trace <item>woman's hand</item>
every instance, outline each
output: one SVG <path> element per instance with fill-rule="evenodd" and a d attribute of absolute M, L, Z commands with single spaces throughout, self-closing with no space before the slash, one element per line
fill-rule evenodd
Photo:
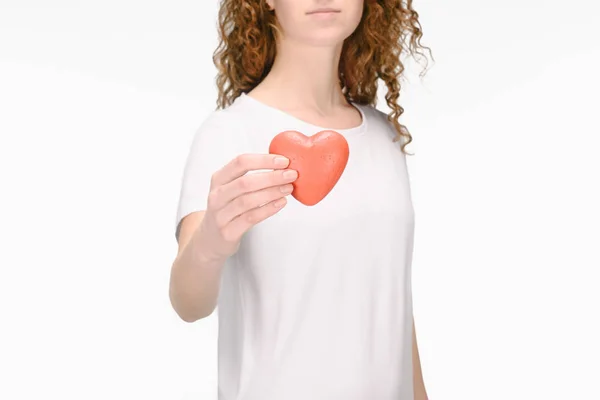
<path fill-rule="evenodd" d="M 285 157 L 273 154 L 245 154 L 237 157 L 212 175 L 210 190 L 206 212 L 197 232 L 200 238 L 202 256 L 206 259 L 212 261 L 223 261 L 237 251 L 241 238 L 251 227 L 275 214 L 285 206 L 287 202 L 285 197 L 292 192 L 293 187 L 291 183 L 297 179 L 297 171 L 285 168 L 289 165 L 289 160 Z M 272 171 L 247 174 L 251 170 L 273 169 Z"/>

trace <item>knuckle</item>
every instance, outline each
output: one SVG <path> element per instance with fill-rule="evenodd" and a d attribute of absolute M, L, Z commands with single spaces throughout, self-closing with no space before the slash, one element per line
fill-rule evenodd
<path fill-rule="evenodd" d="M 207 203 L 208 207 L 213 208 L 217 205 L 219 197 L 220 197 L 220 188 L 216 188 L 210 191 L 207 199 Z"/>
<path fill-rule="evenodd" d="M 210 180 L 210 187 L 212 188 L 216 186 L 217 186 L 217 172 L 216 172 L 212 174 Z"/>
<path fill-rule="evenodd" d="M 248 206 L 249 201 L 248 196 L 241 196 L 237 198 L 237 205 L 239 210 L 245 210 Z"/>
<path fill-rule="evenodd" d="M 239 188 L 243 191 L 246 191 L 250 189 L 250 182 L 247 175 L 238 179 L 238 184 Z"/>
<path fill-rule="evenodd" d="M 246 156 L 245 154 L 239 154 L 241 155 L 237 155 L 234 159 L 234 164 L 236 168 L 242 168 L 245 166 L 247 157 Z"/>
<path fill-rule="evenodd" d="M 249 212 L 245 214 L 244 217 L 247 223 L 252 224 L 256 224 L 254 223 L 258 222 L 258 216 L 256 212 Z"/>

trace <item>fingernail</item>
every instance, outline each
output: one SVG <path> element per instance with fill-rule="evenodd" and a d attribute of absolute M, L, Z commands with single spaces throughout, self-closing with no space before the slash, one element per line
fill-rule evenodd
<path fill-rule="evenodd" d="M 287 166 L 289 162 L 289 160 L 288 159 L 284 157 L 279 156 L 274 159 L 274 161 L 275 165 L 280 166 Z"/>
<path fill-rule="evenodd" d="M 294 170 L 288 170 L 283 173 L 283 177 L 286 179 L 293 179 L 297 178 L 297 172 Z"/>
<path fill-rule="evenodd" d="M 287 185 L 281 186 L 280 189 L 282 193 L 291 193 L 293 190 L 293 185 L 289 184 Z"/>
<path fill-rule="evenodd" d="M 274 202 L 273 204 L 276 208 L 280 208 L 284 206 L 286 203 L 286 198 L 284 197 Z"/>

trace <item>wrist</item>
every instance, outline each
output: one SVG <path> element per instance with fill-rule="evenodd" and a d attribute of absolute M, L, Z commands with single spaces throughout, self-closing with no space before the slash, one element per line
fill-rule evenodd
<path fill-rule="evenodd" d="M 214 253 L 211 249 L 209 242 L 202 233 L 201 227 L 195 233 L 190 243 L 192 248 L 193 257 L 197 262 L 196 264 L 202 265 L 204 267 L 213 269 L 221 267 L 225 262 L 227 258 Z"/>

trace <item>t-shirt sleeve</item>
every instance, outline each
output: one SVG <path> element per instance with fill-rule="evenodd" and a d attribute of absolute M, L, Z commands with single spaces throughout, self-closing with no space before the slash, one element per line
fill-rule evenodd
<path fill-rule="evenodd" d="M 179 241 L 180 224 L 183 218 L 193 212 L 206 210 L 211 178 L 214 173 L 238 155 L 247 152 L 245 135 L 243 131 L 238 128 L 239 122 L 224 110 L 220 109 L 211 112 L 195 131 L 185 164 L 181 184 L 175 224 L 175 239 Z"/>

